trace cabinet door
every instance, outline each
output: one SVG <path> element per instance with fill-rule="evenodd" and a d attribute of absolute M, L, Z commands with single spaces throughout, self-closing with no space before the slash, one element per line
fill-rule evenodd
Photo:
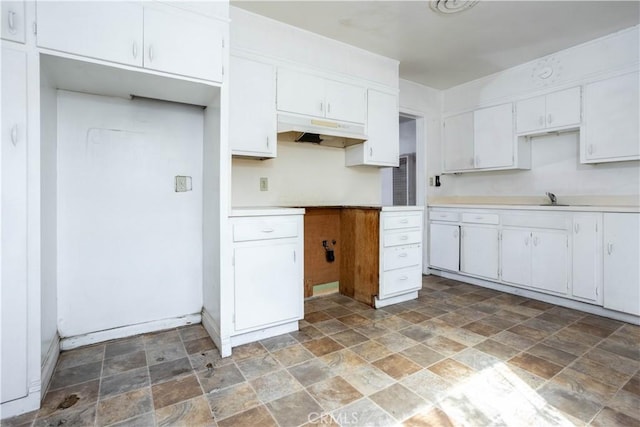
<path fill-rule="evenodd" d="M 636 315 L 640 315 L 640 266 L 638 262 L 640 258 L 640 215 L 633 213 L 604 213 L 604 241 L 605 245 L 604 264 L 604 294 L 603 303 L 606 308 Z"/>
<path fill-rule="evenodd" d="M 474 111 L 474 142 L 475 164 L 475 168 L 494 168 L 511 166 L 514 162 L 514 149 L 515 139 L 513 123 L 513 105 L 510 103 Z"/>
<path fill-rule="evenodd" d="M 474 127 L 473 114 L 472 112 L 445 118 L 443 122 L 443 169 L 448 172 L 473 169 L 474 165 Z"/>
<path fill-rule="evenodd" d="M 602 218 L 601 214 L 575 214 L 573 219 L 572 246 L 572 296 L 580 299 L 598 303 L 602 302 Z"/>
<path fill-rule="evenodd" d="M 572 125 L 579 124 L 581 119 L 581 96 L 580 87 L 576 87 L 565 90 L 552 93 L 546 96 L 546 112 L 545 121 L 548 128 L 564 127 Z"/>
<path fill-rule="evenodd" d="M 459 271 L 459 227 L 454 225 L 431 223 L 430 228 L 430 247 L 429 258 L 430 266 L 436 268 L 441 268 L 446 270 Z"/>
<path fill-rule="evenodd" d="M 566 232 L 553 230 L 547 231 L 540 230 L 532 232 L 532 244 L 533 242 L 531 261 L 531 286 L 556 293 L 566 294 L 568 290 L 568 237 Z"/>
<path fill-rule="evenodd" d="M 343 121 L 358 123 L 365 123 L 367 102 L 366 92 L 365 88 L 334 81 L 327 80 L 325 82 L 326 118 Z"/>
<path fill-rule="evenodd" d="M 2 375 L 0 395 L 3 402 L 13 400 L 27 395 L 27 231 L 27 85 L 26 80 L 27 70 L 26 53 L 3 47 L 2 52 L 1 84 L 2 130 L 0 157 L 1 210 L 0 215 L 0 263 L 1 305 L 1 340 L 0 371 Z"/>
<path fill-rule="evenodd" d="M 368 156 L 367 164 L 386 166 L 398 166 L 399 162 L 399 115 L 397 95 L 393 95 L 381 92 L 370 90 L 368 94 L 368 139 L 365 143 L 365 156 Z"/>
<path fill-rule="evenodd" d="M 325 82 L 323 78 L 279 67 L 277 77 L 277 110 L 319 117 L 324 117 L 325 107 L 324 99 L 325 89 Z"/>
<path fill-rule="evenodd" d="M 640 114 L 639 101 L 639 72 L 635 72 L 617 77 L 585 85 L 584 102 L 584 118 L 581 148 L 581 161 L 590 162 L 640 159 L 640 127 L 638 118 Z"/>
<path fill-rule="evenodd" d="M 277 143 L 277 132 L 275 104 L 275 66 L 231 55 L 230 60 L 229 89 L 230 98 L 229 102 L 230 110 L 229 118 L 230 122 L 229 133 L 229 138 L 232 154 L 236 155 L 264 157 L 276 157 Z"/>
<path fill-rule="evenodd" d="M 0 27 L 0 35 L 2 39 L 23 43 L 25 43 L 25 5 L 24 1 L 1 1 L 1 14 L 2 24 Z"/>
<path fill-rule="evenodd" d="M 543 129 L 545 126 L 545 95 L 517 102 L 516 107 L 516 128 L 518 133 L 526 133 L 532 131 Z"/>
<path fill-rule="evenodd" d="M 179 9 L 157 8 L 157 6 L 144 6 L 144 64 L 145 68 L 218 82 L 222 82 L 223 42 L 226 24 L 216 20 L 181 11 Z"/>
<path fill-rule="evenodd" d="M 461 226 L 460 253 L 460 271 L 467 273 L 492 279 L 498 279 L 499 256 L 498 233 L 497 227 Z"/>
<path fill-rule="evenodd" d="M 38 21 L 37 44 L 42 47 L 129 65 L 141 66 L 143 54 L 143 9 L 140 2 L 114 2 L 108 1 L 74 2 L 37 1 L 37 17 Z M 176 35 L 174 31 L 168 31 L 164 30 L 172 36 Z"/>
<path fill-rule="evenodd" d="M 242 331 L 293 320 L 302 317 L 301 307 L 303 299 L 303 282 L 300 272 L 299 263 L 303 262 L 303 254 L 298 252 L 298 243 L 272 243 L 268 244 L 257 244 L 253 246 L 236 247 L 234 251 L 235 295 L 235 331 Z"/>
<path fill-rule="evenodd" d="M 501 239 L 501 279 L 506 282 L 522 285 L 529 285 L 531 281 L 531 231 L 524 229 L 503 229 Z"/>

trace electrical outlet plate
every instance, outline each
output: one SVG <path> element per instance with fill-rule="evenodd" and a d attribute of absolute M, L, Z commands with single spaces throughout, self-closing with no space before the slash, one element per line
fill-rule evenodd
<path fill-rule="evenodd" d="M 191 176 L 175 176 L 175 192 L 184 192 L 191 191 L 192 189 L 192 180 Z"/>
<path fill-rule="evenodd" d="M 266 177 L 261 177 L 260 180 L 260 191 L 268 191 L 268 178 Z"/>

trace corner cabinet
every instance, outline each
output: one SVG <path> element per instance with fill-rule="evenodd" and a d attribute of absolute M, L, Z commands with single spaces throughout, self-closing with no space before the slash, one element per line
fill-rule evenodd
<path fill-rule="evenodd" d="M 212 81 L 221 82 L 223 74 L 223 46 L 228 23 L 162 4 L 134 2 L 59 2 L 37 1 L 37 43 L 40 47 L 107 61 Z"/>
<path fill-rule="evenodd" d="M 638 96 L 640 89 L 640 75 L 637 71 L 608 79 L 587 84 L 584 90 L 584 122 L 581 131 L 581 147 L 580 154 L 582 163 L 594 163 L 633 160 L 640 160 L 640 101 Z"/>
<path fill-rule="evenodd" d="M 303 270 L 304 266 L 303 209 L 286 209 L 287 213 L 244 213 L 240 210 L 229 219 L 232 228 L 234 304 L 232 346 L 238 345 L 298 329 L 298 320 L 303 317 Z"/>
<path fill-rule="evenodd" d="M 528 139 L 516 137 L 514 123 L 514 107 L 512 102 L 443 118 L 443 172 L 448 173 L 455 173 L 487 170 L 526 169 L 530 168 L 530 145 Z"/>
<path fill-rule="evenodd" d="M 364 143 L 351 146 L 346 148 L 346 166 L 368 165 L 373 166 L 388 166 L 397 167 L 399 163 L 399 116 L 398 95 L 369 89 L 367 99 L 367 132 L 368 138 Z"/>
<path fill-rule="evenodd" d="M 229 140 L 232 156 L 255 157 L 263 159 L 277 157 L 277 129 L 275 103 L 276 97 L 276 74 L 274 65 L 256 61 L 235 55 L 230 55 L 229 94 L 230 113 Z"/>

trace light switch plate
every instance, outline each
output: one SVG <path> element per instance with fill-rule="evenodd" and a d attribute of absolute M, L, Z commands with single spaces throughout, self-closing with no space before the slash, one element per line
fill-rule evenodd
<path fill-rule="evenodd" d="M 268 191 L 268 178 L 266 177 L 261 177 L 260 180 L 260 191 Z"/>

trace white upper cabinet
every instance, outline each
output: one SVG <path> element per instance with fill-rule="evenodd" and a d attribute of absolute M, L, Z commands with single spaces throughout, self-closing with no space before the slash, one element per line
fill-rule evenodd
<path fill-rule="evenodd" d="M 638 71 L 585 85 L 584 102 L 584 122 L 581 134 L 581 163 L 592 163 L 640 159 L 640 130 L 639 119 L 640 115 L 639 100 L 639 74 Z"/>
<path fill-rule="evenodd" d="M 172 7 L 156 3 L 144 5 L 138 2 L 56 2 L 38 1 L 37 6 L 38 33 L 36 42 L 41 47 L 113 62 L 214 81 L 222 81 L 223 39 L 227 24 Z"/>
<path fill-rule="evenodd" d="M 347 122 L 364 123 L 366 116 L 366 88 L 330 80 L 310 74 L 279 67 L 277 81 L 277 110 Z"/>
<path fill-rule="evenodd" d="M 137 2 L 68 2 L 37 1 L 37 42 L 38 46 L 118 63 L 137 66 L 143 66 L 143 11 L 142 4 Z"/>
<path fill-rule="evenodd" d="M 516 142 L 513 125 L 513 104 L 509 103 L 474 111 L 473 117 L 474 135 L 474 154 L 475 168 L 496 168 L 509 167 L 513 165 L 515 161 L 514 151 Z"/>
<path fill-rule="evenodd" d="M 159 8 L 155 5 L 144 7 L 144 64 L 145 68 L 213 81 L 222 81 L 224 24 L 214 19 L 210 19 L 172 8 Z"/>
<path fill-rule="evenodd" d="M 2 22 L 0 34 L 1 38 L 6 40 L 25 43 L 25 1 L 1 1 L 1 16 Z"/>
<path fill-rule="evenodd" d="M 523 134 L 534 133 L 537 131 L 545 131 L 579 125 L 581 120 L 581 94 L 580 87 L 576 87 L 560 91 L 517 102 L 516 107 L 516 128 L 518 134 Z"/>
<path fill-rule="evenodd" d="M 474 169 L 474 117 L 472 112 L 470 112 L 445 118 L 443 122 L 443 170 L 451 172 Z"/>
<path fill-rule="evenodd" d="M 377 166 L 390 166 L 397 167 L 399 163 L 399 111 L 397 95 L 369 89 L 367 99 L 367 120 L 368 126 L 367 130 L 368 138 L 364 143 L 346 147 L 346 166 L 366 165 Z"/>
<path fill-rule="evenodd" d="M 277 132 L 275 102 L 275 66 L 233 55 L 230 57 L 229 94 L 230 117 L 229 138 L 232 155 L 247 156 L 262 158 L 276 157 L 277 151 Z"/>

